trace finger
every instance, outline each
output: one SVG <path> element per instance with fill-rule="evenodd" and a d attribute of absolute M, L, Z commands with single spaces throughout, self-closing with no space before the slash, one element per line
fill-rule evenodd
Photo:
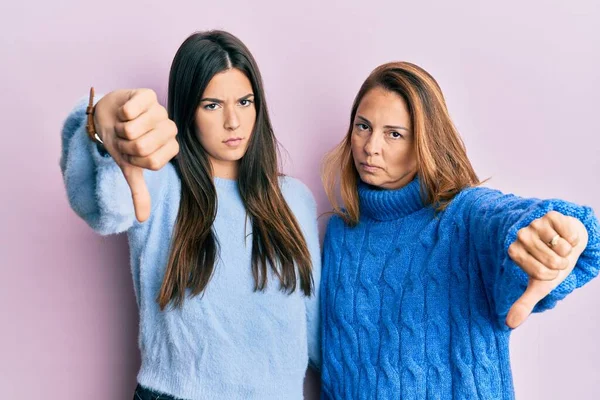
<path fill-rule="evenodd" d="M 131 191 L 136 218 L 139 222 L 143 222 L 148 219 L 149 215 L 150 215 L 151 203 L 150 195 L 145 181 L 143 175 L 143 170 L 140 168 L 125 163 L 122 168 L 123 173 Z"/>
<path fill-rule="evenodd" d="M 564 258 L 569 256 L 573 250 L 573 246 L 570 243 L 557 233 L 548 241 L 544 239 L 540 238 L 540 240 L 546 248 L 550 250 L 559 256 Z M 557 240 L 555 240 L 555 245 L 549 245 L 556 235 L 559 235 Z"/>
<path fill-rule="evenodd" d="M 148 89 L 136 89 L 130 91 L 129 98 L 117 111 L 117 117 L 119 121 L 124 122 L 130 121 L 136 118 L 151 108 L 157 101 L 156 93 L 152 90 Z"/>
<path fill-rule="evenodd" d="M 544 281 L 550 281 L 554 279 L 558 276 L 559 271 L 548 268 L 527 252 L 520 239 L 509 246 L 508 253 L 511 259 L 532 278 Z"/>
<path fill-rule="evenodd" d="M 546 217 L 556 232 L 573 247 L 577 245 L 579 241 L 579 234 L 576 228 L 572 222 L 574 218 L 567 216 L 555 211 L 551 211 L 544 216 L 545 219 Z"/>
<path fill-rule="evenodd" d="M 523 294 L 513 305 L 510 309 L 505 322 L 512 330 L 519 326 L 529 317 L 537 303 L 543 299 L 551 291 L 549 283 L 535 280 L 530 280 L 526 290 Z"/>
<path fill-rule="evenodd" d="M 168 120 L 168 116 L 165 109 L 156 102 L 155 105 L 141 114 L 136 118 L 126 122 L 115 122 L 115 132 L 117 137 L 128 140 L 134 140 L 154 129 L 165 120 Z"/>
<path fill-rule="evenodd" d="M 179 152 L 179 144 L 175 139 L 171 139 L 170 141 L 150 155 L 145 157 L 133 156 L 125 156 L 130 164 L 143 168 L 156 171 L 161 169 L 165 165 Z"/>
<path fill-rule="evenodd" d="M 571 252 L 571 246 L 565 241 L 563 242 L 563 246 L 567 247 L 565 258 L 561 256 L 554 249 L 559 245 L 557 244 L 554 248 L 550 248 L 542 239 L 534 235 L 531 241 L 524 244 L 524 248 L 529 254 L 546 267 L 553 270 L 563 270 L 569 267 L 569 260 L 566 256 Z"/>
<path fill-rule="evenodd" d="M 155 128 L 164 121 L 168 120 L 168 114 L 164 107 L 157 103 L 153 103 L 155 104 L 135 118 L 126 122 L 117 122 L 115 125 L 115 131 L 118 137 L 129 140 L 134 140 Z"/>
<path fill-rule="evenodd" d="M 118 138 L 116 143 L 117 147 L 122 154 L 133 156 L 146 157 L 152 154 L 169 142 L 175 138 L 177 131 L 175 124 L 170 120 L 166 119 L 158 124 L 154 129 L 134 140 L 126 140 Z"/>
<path fill-rule="evenodd" d="M 533 221 L 529 227 L 533 229 L 534 233 L 531 236 L 535 239 L 531 242 L 540 252 L 546 254 L 551 257 L 550 253 L 554 253 L 561 257 L 566 257 L 572 252 L 572 245 L 563 238 L 555 230 L 551 220 L 549 217 L 543 217 Z M 540 261 L 545 264 L 544 260 L 537 257 L 534 253 L 530 251 Z M 552 260 L 548 260 L 548 262 L 552 262 Z M 554 261 L 558 261 L 556 258 Z"/>

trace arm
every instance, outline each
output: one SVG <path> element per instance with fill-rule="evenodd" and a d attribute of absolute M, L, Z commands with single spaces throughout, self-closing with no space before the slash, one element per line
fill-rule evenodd
<path fill-rule="evenodd" d="M 509 249 L 517 240 L 518 232 L 554 210 L 563 215 L 575 218 L 583 224 L 588 235 L 587 245 L 571 267 L 572 271 L 564 276 L 560 282 L 534 307 L 533 312 L 540 312 L 552 308 L 576 288 L 583 286 L 599 273 L 600 265 L 600 227 L 592 209 L 557 199 L 548 200 L 528 199 L 485 188 L 467 189 L 457 200 L 461 218 L 457 219 L 457 224 L 466 224 L 468 230 L 470 249 L 475 252 L 482 276 L 488 298 L 501 326 L 505 326 L 505 321 L 509 311 L 513 305 L 523 294 L 528 286 L 530 276 L 509 255 Z"/>
<path fill-rule="evenodd" d="M 317 370 L 321 370 L 321 355 L 320 326 L 321 322 L 320 315 L 320 295 L 321 273 L 321 257 L 317 219 L 317 209 L 315 201 L 311 194 L 311 222 L 305 235 L 312 261 L 313 288 L 313 295 L 305 300 L 306 306 L 308 353 L 311 366 Z"/>
<path fill-rule="evenodd" d="M 285 177 L 282 184 L 283 193 L 299 224 L 307 244 L 308 250 L 311 256 L 312 265 L 313 289 L 312 296 L 304 298 L 306 313 L 307 343 L 309 362 L 313 368 L 320 370 L 321 364 L 320 331 L 320 303 L 321 259 L 317 215 L 317 206 L 313 195 L 309 188 L 296 179 Z"/>
<path fill-rule="evenodd" d="M 172 156 L 171 154 L 165 164 L 155 163 L 156 171 L 144 170 L 131 164 L 124 168 L 123 155 L 116 147 L 120 140 L 113 125 L 102 120 L 95 123 L 107 146 L 107 152 L 101 153 L 95 143 L 90 140 L 85 129 L 86 121 L 86 100 L 82 100 L 75 107 L 65 121 L 62 131 L 62 151 L 60 165 L 70 204 L 74 211 L 90 225 L 93 229 L 102 234 L 120 233 L 127 230 L 135 224 L 136 217 L 132 195 L 131 183 L 126 179 L 124 174 L 126 169 L 139 171 L 144 189 L 146 181 L 150 196 L 157 202 L 161 197 L 161 191 L 164 186 L 163 182 L 172 166 L 163 167 Z M 115 114 L 116 107 L 111 107 L 97 108 L 97 113 Z M 128 145 L 123 147 L 126 152 L 134 140 L 122 141 Z M 121 160 L 120 166 L 115 159 Z"/>

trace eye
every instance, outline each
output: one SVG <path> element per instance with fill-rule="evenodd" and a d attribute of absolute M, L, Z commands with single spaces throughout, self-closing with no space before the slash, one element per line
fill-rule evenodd
<path fill-rule="evenodd" d="M 400 139 L 405 137 L 397 131 L 393 131 L 389 133 L 390 137 L 394 139 Z"/>
<path fill-rule="evenodd" d="M 369 129 L 369 126 L 363 123 L 357 123 L 355 125 L 359 131 L 365 131 Z"/>
<path fill-rule="evenodd" d="M 219 106 L 219 104 L 215 103 L 209 103 L 202 107 L 206 110 L 213 111 L 211 110 L 216 110 Z"/>
<path fill-rule="evenodd" d="M 250 106 L 253 102 L 253 101 L 248 99 L 244 99 L 239 102 L 239 103 L 242 107 L 246 107 Z"/>

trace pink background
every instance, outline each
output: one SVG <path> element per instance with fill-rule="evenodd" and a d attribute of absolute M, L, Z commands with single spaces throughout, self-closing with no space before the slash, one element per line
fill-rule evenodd
<path fill-rule="evenodd" d="M 168 69 L 177 47 L 192 31 L 213 28 L 228 29 L 245 41 L 257 59 L 265 81 L 268 101 L 277 135 L 289 154 L 284 171 L 305 181 L 314 192 L 322 212 L 329 210 L 319 179 L 320 159 L 345 133 L 351 103 L 358 87 L 376 65 L 396 59 L 419 63 L 438 79 L 480 177 L 492 177 L 490 185 L 526 196 L 559 197 L 600 208 L 599 168 L 600 2 L 588 0 L 557 1 L 434 2 L 370 1 L 355 5 L 345 1 L 260 2 L 138 1 L 4 1 L 0 7 L 0 42 L 2 72 L 0 82 L 1 157 L 0 258 L 0 388 L 4 399 L 131 399 L 139 360 L 136 342 L 137 316 L 124 237 L 99 238 L 68 207 L 58 165 L 61 123 L 77 99 L 84 96 L 92 83 L 102 93 L 119 87 L 151 87 L 165 99 Z M 512 354 L 517 399 L 600 399 L 600 348 L 600 279 L 573 294 L 553 311 L 533 318 L 513 335 Z M 316 379 L 310 377 L 306 398 L 316 398 Z"/>

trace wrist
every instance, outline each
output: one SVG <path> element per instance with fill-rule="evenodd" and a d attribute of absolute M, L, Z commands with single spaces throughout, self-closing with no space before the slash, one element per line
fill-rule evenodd
<path fill-rule="evenodd" d="M 104 144 L 104 140 L 106 136 L 106 131 L 98 122 L 96 118 L 96 115 L 94 113 L 93 118 L 93 122 L 94 128 L 92 136 L 91 134 L 91 139 L 96 142 L 100 144 Z"/>
<path fill-rule="evenodd" d="M 95 109 L 94 96 L 94 87 L 90 87 L 89 102 L 86 111 L 87 118 L 86 129 L 88 135 L 91 140 L 102 143 L 103 142 L 101 138 L 96 130 Z"/>

